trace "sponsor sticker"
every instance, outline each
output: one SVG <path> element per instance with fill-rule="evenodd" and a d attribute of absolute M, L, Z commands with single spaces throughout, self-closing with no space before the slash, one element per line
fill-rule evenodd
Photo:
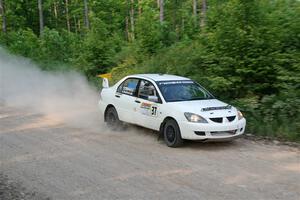
<path fill-rule="evenodd" d="M 195 83 L 193 81 L 189 80 L 180 80 L 182 81 L 178 80 L 180 81 L 164 81 L 157 83 L 160 85 L 165 85 L 180 84 L 188 84 Z"/>
<path fill-rule="evenodd" d="M 144 109 L 150 109 L 152 104 L 150 103 L 143 102 L 141 105 L 141 108 Z"/>
<path fill-rule="evenodd" d="M 157 112 L 158 108 L 157 105 L 149 103 L 143 102 L 141 105 L 141 113 L 145 115 L 150 116 L 156 117 L 157 116 Z"/>
<path fill-rule="evenodd" d="M 227 106 L 213 107 L 208 107 L 200 109 L 203 111 L 208 111 L 219 110 L 223 110 L 230 109 L 233 107 L 231 105 L 227 105 Z"/>

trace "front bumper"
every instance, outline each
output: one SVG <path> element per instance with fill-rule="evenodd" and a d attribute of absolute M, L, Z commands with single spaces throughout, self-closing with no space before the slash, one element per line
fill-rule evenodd
<path fill-rule="evenodd" d="M 194 123 L 186 121 L 179 122 L 180 129 L 181 131 L 181 135 L 183 139 L 194 140 L 211 140 L 216 141 L 220 140 L 222 141 L 231 140 L 241 136 L 244 133 L 246 125 L 246 121 L 244 117 L 243 119 L 239 120 L 236 119 L 234 122 L 224 123 L 206 123 L 208 124 L 200 123 Z"/>

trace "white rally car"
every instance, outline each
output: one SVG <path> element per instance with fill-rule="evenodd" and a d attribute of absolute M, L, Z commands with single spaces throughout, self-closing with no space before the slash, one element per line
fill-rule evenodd
<path fill-rule="evenodd" d="M 177 147 L 181 145 L 184 139 L 193 140 L 229 140 L 242 135 L 245 131 L 246 121 L 241 112 L 234 107 L 218 100 L 204 88 L 193 80 L 183 77 L 171 75 L 159 74 L 139 74 L 125 77 L 113 86 L 109 88 L 107 79 L 103 78 L 103 88 L 100 95 L 99 107 L 104 116 L 104 118 L 108 125 L 113 128 L 120 128 L 124 122 L 134 124 L 158 131 L 163 135 L 166 144 L 171 147 Z"/>

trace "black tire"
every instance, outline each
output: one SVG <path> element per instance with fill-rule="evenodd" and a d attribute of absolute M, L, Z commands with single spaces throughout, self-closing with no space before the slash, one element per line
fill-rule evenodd
<path fill-rule="evenodd" d="M 105 120 L 109 128 L 113 130 L 121 130 L 122 127 L 122 123 L 119 119 L 116 109 L 113 107 L 109 107 L 105 113 Z"/>
<path fill-rule="evenodd" d="M 178 147 L 182 146 L 184 141 L 183 140 L 181 136 L 180 128 L 179 127 L 176 121 L 172 119 L 168 119 L 170 120 L 167 120 L 164 126 L 163 130 L 164 140 L 167 146 L 172 147 Z"/>

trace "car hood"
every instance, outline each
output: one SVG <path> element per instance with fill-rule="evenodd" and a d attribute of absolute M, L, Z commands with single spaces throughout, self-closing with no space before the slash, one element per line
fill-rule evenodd
<path fill-rule="evenodd" d="M 171 104 L 178 110 L 184 113 L 184 112 L 188 112 L 198 114 L 204 117 L 221 117 L 233 115 L 236 115 L 237 111 L 237 109 L 232 106 L 228 105 L 228 104 L 223 102 L 216 99 L 210 99 L 208 100 L 198 100 L 190 101 L 172 102 Z"/>

